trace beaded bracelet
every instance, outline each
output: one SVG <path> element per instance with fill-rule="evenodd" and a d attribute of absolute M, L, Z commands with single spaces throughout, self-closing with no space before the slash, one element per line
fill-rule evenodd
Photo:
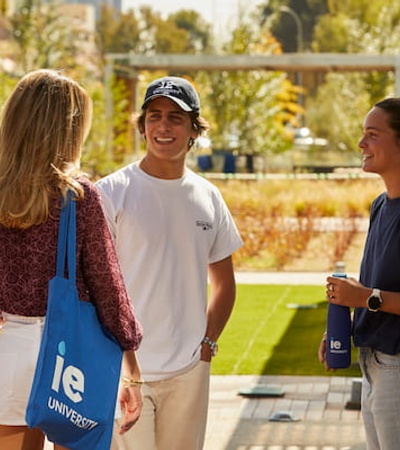
<path fill-rule="evenodd" d="M 121 379 L 122 382 L 124 387 L 128 387 L 133 386 L 141 387 L 141 385 L 145 383 L 145 381 L 141 379 L 139 380 L 134 380 L 128 377 L 124 376 Z"/>

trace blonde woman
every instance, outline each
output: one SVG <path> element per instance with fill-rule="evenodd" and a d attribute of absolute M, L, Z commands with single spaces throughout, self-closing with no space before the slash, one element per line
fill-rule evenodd
<path fill-rule="evenodd" d="M 141 326 L 135 317 L 130 300 L 125 288 L 117 258 L 97 190 L 79 171 L 82 147 L 91 125 L 92 105 L 89 95 L 78 83 L 57 71 L 39 70 L 29 73 L 21 79 L 4 105 L 0 125 L 0 324 L 0 448 L 10 450 L 38 450 L 44 447 L 44 435 L 40 430 L 27 428 L 25 420 L 25 412 L 36 363 L 46 309 L 48 283 L 55 273 L 58 224 L 62 199 L 69 189 L 75 192 L 77 199 L 77 284 L 80 300 L 93 302 L 103 324 L 116 338 L 124 351 L 123 375 L 133 380 L 140 380 L 141 375 L 135 352 L 139 346 L 142 336 Z M 142 399 L 138 386 L 133 383 L 122 388 L 119 399 L 124 413 L 119 433 L 124 433 L 135 423 L 141 413 Z M 54 449 L 61 450 L 61 446 L 55 445 Z"/>

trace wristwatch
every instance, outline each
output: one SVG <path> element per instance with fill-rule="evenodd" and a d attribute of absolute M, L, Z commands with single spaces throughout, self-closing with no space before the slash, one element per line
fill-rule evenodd
<path fill-rule="evenodd" d="M 217 355 L 218 351 L 218 345 L 216 341 L 213 341 L 208 337 L 207 336 L 203 338 L 202 343 L 208 344 L 211 350 L 211 354 L 213 357 Z"/>
<path fill-rule="evenodd" d="M 367 304 L 368 310 L 372 312 L 377 312 L 380 308 L 382 304 L 382 300 L 380 294 L 380 290 L 374 288 L 371 295 L 368 298 L 366 302 Z"/>

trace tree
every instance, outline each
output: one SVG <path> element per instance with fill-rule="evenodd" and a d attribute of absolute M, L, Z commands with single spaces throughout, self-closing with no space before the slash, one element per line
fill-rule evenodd
<path fill-rule="evenodd" d="M 371 106 L 377 101 L 389 95 L 393 95 L 394 77 L 393 73 L 372 72 L 370 73 L 332 74 L 326 76 L 324 84 L 319 87 L 315 99 L 307 102 L 307 117 L 309 125 L 319 136 L 327 138 L 331 144 L 332 148 L 353 152 L 358 152 L 357 141 L 362 119 Z M 381 0 L 372 2 L 365 0 L 348 0 L 345 5 L 340 1 L 330 0 L 329 5 L 329 14 L 322 16 L 315 30 L 313 48 L 317 51 L 325 52 L 362 53 L 397 53 L 400 39 L 400 4 L 387 0 Z M 329 103 L 325 102 L 327 98 L 331 99 Z"/>
<path fill-rule="evenodd" d="M 190 36 L 188 31 L 177 27 L 173 21 L 169 20 L 165 21 L 161 20 L 157 20 L 154 25 L 154 52 L 157 54 L 180 53 L 186 53 L 190 45 Z"/>
<path fill-rule="evenodd" d="M 398 46 L 400 11 L 400 5 L 389 0 L 381 0 L 372 2 L 365 0 L 349 0 L 344 7 L 343 3 L 331 0 L 329 4 L 330 12 L 320 17 L 314 31 L 313 50 L 318 52 L 354 52 L 379 53 L 391 51 L 398 52 Z"/>
<path fill-rule="evenodd" d="M 206 81 L 202 83 L 208 87 L 202 91 L 206 98 L 207 112 L 212 122 L 212 130 L 210 134 L 215 147 L 225 149 L 237 148 L 241 154 L 262 154 L 268 151 L 277 152 L 287 149 L 290 144 L 290 138 L 285 130 L 288 124 L 296 125 L 297 117 L 302 111 L 297 102 L 297 93 L 295 88 L 288 79 L 286 73 L 261 71 L 212 72 L 204 75 Z M 269 54 L 279 52 L 281 47 L 265 28 L 261 30 L 248 23 L 241 23 L 233 33 L 232 40 L 225 46 L 224 51 L 230 54 Z"/>
<path fill-rule="evenodd" d="M 131 51 L 136 51 L 141 50 L 140 23 L 133 10 L 129 10 L 124 13 L 119 13 L 113 8 L 104 3 L 101 8 L 100 17 L 96 25 L 96 41 L 100 52 L 103 56 L 107 53 L 128 53 Z"/>
<path fill-rule="evenodd" d="M 127 53 L 132 52 L 144 54 L 161 53 L 193 53 L 207 50 L 210 40 L 210 28 L 196 11 L 182 10 L 163 19 L 159 13 L 155 12 L 148 6 L 142 6 L 137 14 L 130 9 L 125 13 L 119 13 L 110 6 L 102 5 L 100 18 L 97 24 L 97 41 L 100 51 L 103 56 L 107 53 Z"/>
<path fill-rule="evenodd" d="M 8 1 L 6 0 L 0 0 L 0 17 L 3 16 L 5 16 L 8 11 Z"/>
<path fill-rule="evenodd" d="M 330 144 L 330 150 L 354 153 L 359 151 L 357 144 L 360 135 L 363 117 L 369 109 L 371 105 L 371 100 L 369 92 L 365 89 L 365 81 L 362 75 L 358 74 L 349 74 L 331 73 L 327 75 L 326 81 L 318 90 L 317 95 L 313 98 L 309 99 L 307 106 L 307 125 L 320 137 L 326 138 Z"/>
<path fill-rule="evenodd" d="M 155 13 L 149 7 L 141 7 L 141 14 L 143 27 L 141 36 L 145 49 L 144 53 L 148 54 L 169 53 L 185 53 L 190 47 L 190 35 L 187 29 L 179 28 L 175 22 L 172 19 L 168 18 L 164 20 L 159 13 Z"/>
<path fill-rule="evenodd" d="M 18 80 L 17 78 L 6 74 L 5 72 L 0 71 L 0 103 L 2 106 L 10 94 L 12 90 L 16 84 Z"/>
<path fill-rule="evenodd" d="M 41 0 L 23 0 L 22 4 L 11 19 L 13 28 L 13 36 L 17 45 L 18 53 L 18 57 L 21 67 L 24 72 L 43 67 L 62 67 L 74 65 L 74 61 L 77 54 L 77 50 L 75 45 L 75 41 L 71 39 L 73 32 L 70 23 L 66 21 L 61 12 L 60 5 L 56 0 L 51 0 L 47 3 Z"/>
<path fill-rule="evenodd" d="M 189 46 L 187 49 L 187 53 L 203 53 L 209 51 L 211 47 L 211 28 L 209 24 L 205 22 L 198 12 L 191 10 L 181 10 L 176 13 L 169 16 L 169 20 L 173 22 L 179 29 L 186 30 L 189 35 Z"/>
<path fill-rule="evenodd" d="M 328 52 L 347 53 L 348 47 L 350 26 L 350 20 L 346 14 L 339 13 L 332 16 L 330 15 L 323 15 L 320 19 L 314 30 L 314 40 L 312 46 L 313 52 Z"/>
<path fill-rule="evenodd" d="M 128 98 L 126 87 L 122 80 L 114 76 L 108 82 L 107 92 L 105 84 L 99 81 L 93 81 L 87 87 L 93 101 L 93 116 L 91 130 L 85 145 L 85 149 L 82 156 L 82 168 L 94 178 L 106 175 L 111 172 L 122 166 L 132 154 L 132 126 L 130 118 L 130 111 L 127 106 Z M 111 94 L 112 100 L 112 115 L 108 108 L 110 99 L 106 97 L 108 90 Z"/>
<path fill-rule="evenodd" d="M 269 27 L 272 33 L 281 44 L 284 52 L 297 52 L 299 49 L 299 43 L 297 40 L 297 34 L 296 25 L 293 15 L 297 15 L 301 23 L 302 29 L 303 50 L 311 48 L 311 43 L 313 39 L 313 33 L 314 27 L 320 16 L 328 12 L 327 0 L 291 0 L 283 2 L 280 0 L 267 0 L 259 6 L 261 21 Z M 293 14 L 289 14 L 283 10 L 284 6 L 290 8 L 293 12 Z"/>

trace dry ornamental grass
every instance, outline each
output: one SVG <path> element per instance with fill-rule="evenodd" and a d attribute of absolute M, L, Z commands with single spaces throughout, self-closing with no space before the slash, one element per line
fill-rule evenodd
<path fill-rule="evenodd" d="M 345 261 L 347 272 L 358 272 L 368 221 L 370 207 L 374 198 L 384 191 L 384 186 L 379 177 L 338 180 L 324 179 L 306 180 L 300 179 L 243 181 L 232 179 L 220 181 L 213 181 L 220 189 L 238 226 L 245 244 L 234 256 L 236 270 L 265 270 L 328 271 L 333 270 L 336 261 Z"/>

